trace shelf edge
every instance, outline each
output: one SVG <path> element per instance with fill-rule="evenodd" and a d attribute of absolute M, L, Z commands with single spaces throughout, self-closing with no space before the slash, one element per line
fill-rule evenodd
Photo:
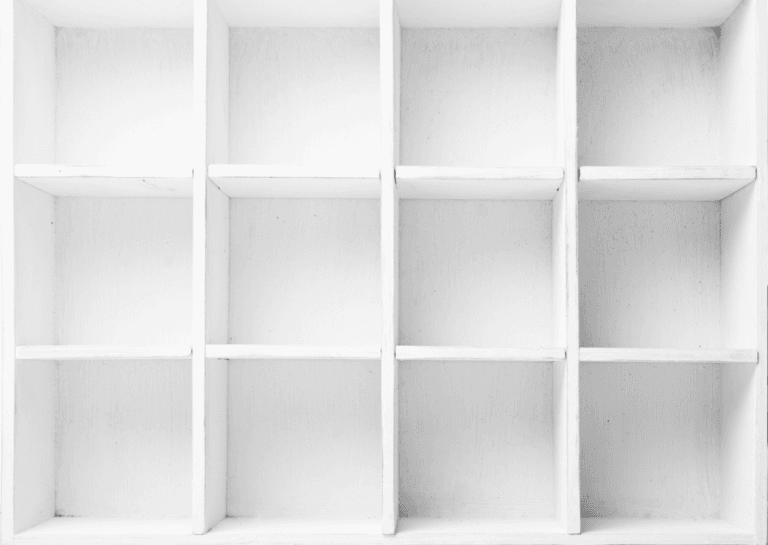
<path fill-rule="evenodd" d="M 397 345 L 396 350 L 396 358 L 401 361 L 487 361 L 510 362 L 543 362 L 564 361 L 566 354 L 565 349 L 555 348 L 533 349 L 501 348 L 483 348 L 440 346 L 419 346 Z"/>
<path fill-rule="evenodd" d="M 308 346 L 286 345 L 258 345 L 236 344 L 208 344 L 206 348 L 206 357 L 213 359 L 242 359 L 249 360 L 270 359 L 293 360 L 379 360 L 381 356 L 381 348 L 372 346 Z"/>
<path fill-rule="evenodd" d="M 76 345 L 28 345 L 24 346 L 16 346 L 16 360 L 122 360 L 153 359 L 183 359 L 191 357 L 192 351 L 190 346 L 140 346 Z"/>
<path fill-rule="evenodd" d="M 580 348 L 580 361 L 590 363 L 726 363 L 747 363 L 756 364 L 758 360 L 758 351 L 746 349 L 717 350 L 705 349 L 647 349 L 625 348 Z"/>

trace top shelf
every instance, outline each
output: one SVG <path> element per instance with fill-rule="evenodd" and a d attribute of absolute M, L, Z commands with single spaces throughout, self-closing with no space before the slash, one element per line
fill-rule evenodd
<path fill-rule="evenodd" d="M 193 4 L 191 0 L 164 0 L 159 2 L 152 0 L 126 0 L 105 2 L 101 0 L 25 0 L 31 6 L 54 26 L 69 28 L 193 28 Z"/>
<path fill-rule="evenodd" d="M 584 26 L 674 28 L 700 28 L 720 26 L 736 9 L 742 0 L 678 0 L 670 2 L 666 0 L 648 0 L 641 2 L 634 0 L 582 0 L 577 3 L 578 24 Z"/>
<path fill-rule="evenodd" d="M 464 0 L 400 0 L 396 2 L 400 23 L 404 28 L 467 28 L 558 27 L 562 0 L 484 0 L 480 10 L 475 2 Z"/>

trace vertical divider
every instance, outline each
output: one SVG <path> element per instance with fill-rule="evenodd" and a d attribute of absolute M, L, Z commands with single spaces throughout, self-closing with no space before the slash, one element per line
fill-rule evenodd
<path fill-rule="evenodd" d="M 400 29 L 395 0 L 380 0 L 380 68 L 382 132 L 380 171 L 381 193 L 381 256 L 383 329 L 382 336 L 381 382 L 382 424 L 382 534 L 392 534 L 396 532 L 399 515 L 399 507 L 398 364 L 395 353 L 398 337 L 398 247 L 399 231 L 398 198 L 395 171 L 399 153 L 399 101 Z"/>
<path fill-rule="evenodd" d="M 2 258 L 2 269 L 0 273 L 0 284 L 2 288 L 2 379 L 2 496 L 2 542 L 10 543 L 14 533 L 14 449 L 15 425 L 14 418 L 15 396 L 15 286 L 14 241 L 15 236 L 14 215 L 14 61 L 14 1 L 6 1 L 0 8 L 0 19 L 3 23 L 0 29 L 0 111 L 0 205 L 0 250 Z"/>
<path fill-rule="evenodd" d="M 194 110 L 195 154 L 193 189 L 193 494 L 193 534 L 204 534 L 226 517 L 228 361 L 224 360 L 207 360 L 205 352 L 207 342 L 226 343 L 228 339 L 228 291 L 229 199 L 207 177 L 207 165 L 213 161 L 228 161 L 228 89 L 229 77 L 228 54 L 228 28 L 214 0 L 195 0 L 194 58 Z"/>
<path fill-rule="evenodd" d="M 579 534 L 581 530 L 580 481 L 579 377 L 580 373 L 579 351 L 580 345 L 579 324 L 578 229 L 578 159 L 577 136 L 577 31 L 576 0 L 562 0 L 557 42 L 559 94 L 558 98 L 559 142 L 562 152 L 560 156 L 564 169 L 565 252 L 565 283 L 565 306 L 566 318 L 565 331 L 567 356 L 566 365 L 566 468 L 565 528 L 569 534 Z"/>
<path fill-rule="evenodd" d="M 763 544 L 768 541 L 768 446 L 768 283 L 768 201 L 767 177 L 768 173 L 768 5 L 763 1 L 757 1 L 755 5 L 756 29 L 754 46 L 756 50 L 756 91 L 757 103 L 756 107 L 757 169 L 757 246 L 756 258 L 757 274 L 757 330 L 758 362 L 756 392 L 756 486 L 755 527 L 756 543 Z"/>

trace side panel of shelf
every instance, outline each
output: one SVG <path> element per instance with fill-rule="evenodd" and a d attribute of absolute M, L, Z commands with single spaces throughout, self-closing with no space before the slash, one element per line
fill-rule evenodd
<path fill-rule="evenodd" d="M 383 470 L 382 475 L 382 534 L 395 534 L 399 517 L 399 438 L 398 363 L 395 353 L 398 342 L 398 284 L 399 200 L 395 178 L 395 167 L 398 163 L 400 142 L 399 132 L 400 118 L 400 27 L 395 0 L 380 0 L 381 94 L 381 123 L 382 131 L 380 169 L 381 183 L 381 261 L 382 305 L 381 409 Z"/>
<path fill-rule="evenodd" d="M 560 519 L 569 534 L 579 534 L 581 529 L 580 494 L 579 360 L 580 333 L 579 328 L 578 232 L 578 195 L 577 190 L 578 174 L 577 119 L 577 35 L 576 0 L 562 0 L 557 47 L 559 93 L 558 98 L 558 115 L 559 121 L 558 144 L 562 151 L 559 158 L 564 168 L 564 179 L 559 213 L 564 214 L 564 239 L 560 244 L 565 246 L 560 251 L 565 251 L 565 278 L 559 289 L 564 289 L 564 299 L 556 310 L 565 316 L 565 330 L 557 335 L 558 347 L 563 333 L 567 352 L 566 356 L 565 383 L 566 417 L 565 430 L 566 434 L 565 501 L 563 506 L 565 510 Z"/>
<path fill-rule="evenodd" d="M 226 517 L 227 410 L 228 363 L 223 360 L 208 360 L 205 356 L 206 342 L 227 343 L 228 336 L 229 199 L 207 178 L 207 167 L 210 162 L 228 162 L 229 30 L 214 0 L 197 0 L 195 4 L 195 78 L 194 82 L 195 154 L 193 200 L 194 271 L 193 276 L 194 317 L 193 338 L 193 533 L 202 535 Z"/>

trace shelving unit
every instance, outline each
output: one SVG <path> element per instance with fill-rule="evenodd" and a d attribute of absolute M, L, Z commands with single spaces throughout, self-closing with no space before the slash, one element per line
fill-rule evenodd
<path fill-rule="evenodd" d="M 3 286 L 2 542 L 7 543 L 325 544 L 540 545 L 758 545 L 765 542 L 768 505 L 768 321 L 765 175 L 768 167 L 768 7 L 757 0 L 666 1 L 598 0 L 328 0 L 180 0 L 175 2 L 14 0 L 0 8 L 0 77 Z"/>

